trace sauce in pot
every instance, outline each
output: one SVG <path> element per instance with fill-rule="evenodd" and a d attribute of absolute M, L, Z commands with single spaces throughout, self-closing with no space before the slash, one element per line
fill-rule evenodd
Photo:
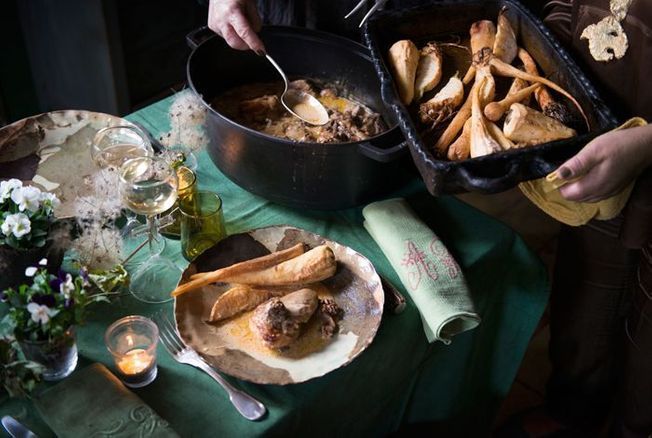
<path fill-rule="evenodd" d="M 353 98 L 343 97 L 344 93 L 330 84 L 319 86 L 308 80 L 298 80 L 291 82 L 290 87 L 308 93 L 318 99 L 327 110 L 330 120 L 325 125 L 313 125 L 306 123 L 289 113 L 280 102 L 280 96 L 284 88 L 281 82 L 247 84 L 230 90 L 217 97 L 211 104 L 215 109 L 232 120 L 247 127 L 266 134 L 299 142 L 340 143 L 364 140 L 384 132 L 387 128 L 380 115 Z M 298 102 L 291 107 L 304 118 L 319 120 L 321 115 L 311 106 L 303 102 Z"/>

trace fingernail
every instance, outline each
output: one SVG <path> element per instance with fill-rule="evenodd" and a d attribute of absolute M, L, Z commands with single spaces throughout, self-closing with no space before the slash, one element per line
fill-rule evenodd
<path fill-rule="evenodd" d="M 259 56 L 264 57 L 266 54 L 264 50 L 260 49 L 258 50 L 256 50 L 255 53 Z"/>
<path fill-rule="evenodd" d="M 561 177 L 561 178 L 566 179 L 570 178 L 572 175 L 572 171 L 568 168 L 564 167 L 561 167 L 558 171 L 558 172 Z"/>

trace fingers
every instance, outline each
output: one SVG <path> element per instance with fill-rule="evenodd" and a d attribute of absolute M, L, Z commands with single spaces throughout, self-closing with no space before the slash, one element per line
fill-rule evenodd
<path fill-rule="evenodd" d="M 597 202 L 615 195 L 624 189 L 627 184 L 619 182 L 618 179 L 613 178 L 612 172 L 603 165 L 599 165 L 590 169 L 586 174 L 576 181 L 568 183 L 559 189 L 561 194 L 565 199 L 576 202 Z"/>
<path fill-rule="evenodd" d="M 249 50 L 250 48 L 248 44 L 243 40 L 240 37 L 234 28 L 228 23 L 223 29 L 221 35 L 225 40 L 229 46 L 237 50 Z"/>
<path fill-rule="evenodd" d="M 260 55 L 265 53 L 265 48 L 263 43 L 257 35 L 249 21 L 241 11 L 239 11 L 232 15 L 229 22 L 233 29 L 236 33 L 240 40 L 245 42 L 246 46 Z"/>
<path fill-rule="evenodd" d="M 265 54 L 265 47 L 255 31 L 260 30 L 262 23 L 254 2 L 251 0 L 214 0 L 209 3 L 209 9 L 208 24 L 209 28 L 224 38 L 228 45 L 233 48 L 239 50 L 253 50 L 260 55 Z"/>
<path fill-rule="evenodd" d="M 570 179 L 579 177 L 589 172 L 593 166 L 595 166 L 598 162 L 598 158 L 593 149 L 591 143 L 589 143 L 570 159 L 560 166 L 556 173 L 564 179 Z"/>

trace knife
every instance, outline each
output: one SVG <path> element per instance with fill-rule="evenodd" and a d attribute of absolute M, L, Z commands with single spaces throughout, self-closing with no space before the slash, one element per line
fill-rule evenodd
<path fill-rule="evenodd" d="M 0 420 L 1 423 L 10 436 L 14 438 L 38 438 L 38 436 L 31 431 L 25 426 L 14 418 L 10 416 L 3 416 Z"/>

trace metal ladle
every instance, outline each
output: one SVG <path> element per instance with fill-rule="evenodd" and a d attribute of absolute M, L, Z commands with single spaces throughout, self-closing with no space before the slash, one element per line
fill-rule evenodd
<path fill-rule="evenodd" d="M 305 92 L 298 90 L 289 88 L 289 82 L 287 77 L 279 65 L 269 55 L 265 55 L 268 60 L 277 70 L 281 76 L 284 82 L 284 90 L 280 98 L 282 104 L 291 114 L 307 123 L 314 125 L 325 125 L 329 120 L 329 116 L 325 107 L 313 96 Z"/>

